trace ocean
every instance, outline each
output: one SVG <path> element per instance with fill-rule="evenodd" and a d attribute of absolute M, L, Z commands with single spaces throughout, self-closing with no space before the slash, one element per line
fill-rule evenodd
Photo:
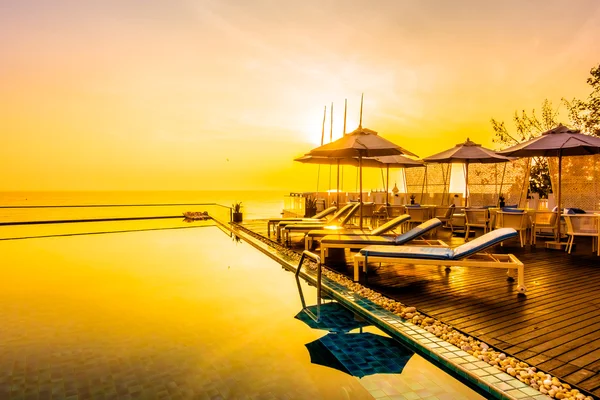
<path fill-rule="evenodd" d="M 216 203 L 230 208 L 234 202 L 242 202 L 242 209 L 245 219 L 256 219 L 278 217 L 282 211 L 284 195 L 289 193 L 281 191 L 27 191 L 16 191 L 12 192 L 0 192 L 0 222 L 42 221 L 63 219 L 162 216 L 180 215 L 186 211 L 206 211 L 208 203 Z"/>

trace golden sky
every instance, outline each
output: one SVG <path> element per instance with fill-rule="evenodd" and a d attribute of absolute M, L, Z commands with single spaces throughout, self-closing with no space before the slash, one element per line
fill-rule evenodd
<path fill-rule="evenodd" d="M 590 69 L 600 62 L 600 4 L 597 0 L 473 1 L 420 0 L 336 1 L 217 0 L 207 1 L 117 0 L 4 0 L 0 5 L 0 163 L 3 171 L 0 190 L 169 190 L 276 189 L 296 191 L 315 189 L 317 168 L 292 161 L 319 144 L 324 106 L 334 103 L 334 139 L 341 136 L 344 99 L 348 99 L 348 132 L 357 127 L 361 92 L 365 94 L 363 125 L 424 158 L 468 138 L 493 148 L 490 117 L 510 122 L 515 110 L 538 108 L 546 97 L 558 108 L 561 97 L 585 99 L 591 90 L 586 81 Z M 329 139 L 329 114 L 325 134 Z"/>

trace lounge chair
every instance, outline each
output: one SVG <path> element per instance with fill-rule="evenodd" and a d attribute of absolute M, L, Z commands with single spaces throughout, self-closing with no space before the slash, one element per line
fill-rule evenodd
<path fill-rule="evenodd" d="M 354 258 L 354 280 L 358 282 L 361 263 L 366 274 L 368 262 L 394 262 L 411 265 L 433 265 L 451 267 L 451 266 L 472 267 L 508 268 L 508 274 L 511 278 L 512 270 L 517 269 L 517 289 L 521 294 L 526 291 L 524 279 L 524 265 L 513 254 L 495 254 L 481 253 L 486 249 L 505 240 L 518 236 L 517 230 L 510 228 L 500 228 L 487 233 L 469 242 L 454 248 L 410 246 L 402 246 L 394 247 L 374 245 L 363 248 Z"/>
<path fill-rule="evenodd" d="M 404 233 L 397 236 L 353 235 L 330 235 L 326 236 L 321 239 L 321 259 L 326 260 L 328 249 L 333 248 L 358 248 L 358 249 L 372 245 L 391 246 L 400 246 L 411 242 L 418 245 L 427 246 L 437 246 L 448 247 L 446 243 L 440 240 L 416 240 L 420 237 L 441 226 L 442 222 L 438 218 L 433 218 L 423 223 Z"/>
<path fill-rule="evenodd" d="M 298 232 L 306 233 L 312 230 L 319 229 L 323 229 L 328 226 L 337 226 L 342 227 L 346 226 L 360 207 L 360 203 L 352 203 L 345 214 L 339 212 L 330 220 L 324 223 L 317 224 L 313 223 L 285 224 L 285 227 L 280 228 L 281 224 L 278 224 L 278 229 L 280 229 L 282 233 L 282 239 L 283 243 L 288 244 L 290 243 L 290 233 L 300 233 Z"/>
<path fill-rule="evenodd" d="M 394 230 L 410 220 L 410 216 L 407 214 L 403 214 L 393 219 L 371 231 L 356 229 L 345 229 L 341 228 L 337 229 L 326 229 L 312 230 L 306 233 L 305 240 L 305 249 L 308 250 L 312 249 L 315 240 L 319 240 L 324 237 L 332 234 L 352 236 L 361 235 L 368 235 L 379 236 Z"/>
<path fill-rule="evenodd" d="M 284 218 L 277 218 L 269 219 L 267 223 L 268 235 L 270 238 L 271 226 L 275 227 L 278 223 L 286 221 L 289 222 L 303 222 L 307 221 L 309 222 L 316 221 L 325 222 L 325 217 L 335 212 L 337 208 L 334 205 L 309 218 L 294 217 Z M 275 229 L 272 230 L 275 232 Z"/>
<path fill-rule="evenodd" d="M 354 206 L 354 203 L 348 203 L 335 212 L 329 220 L 322 219 L 308 218 L 301 219 L 300 221 L 288 220 L 281 221 L 276 224 L 276 236 L 278 242 L 281 238 L 281 230 L 289 224 L 318 224 L 330 223 L 335 224 L 348 210 Z"/>

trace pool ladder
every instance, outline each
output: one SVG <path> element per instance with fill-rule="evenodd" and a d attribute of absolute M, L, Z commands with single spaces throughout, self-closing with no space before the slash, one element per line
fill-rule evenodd
<path fill-rule="evenodd" d="M 296 279 L 299 291 L 302 304 L 303 310 L 307 315 L 316 322 L 319 322 L 320 318 L 321 292 L 322 268 L 321 257 L 307 250 L 304 250 L 301 257 L 297 268 L 295 274 Z M 303 261 L 308 258 L 311 259 L 317 263 L 317 280 L 316 284 L 317 292 L 317 313 L 316 315 L 306 307 L 306 304 L 302 292 L 302 290 L 300 285 L 299 276 Z"/>

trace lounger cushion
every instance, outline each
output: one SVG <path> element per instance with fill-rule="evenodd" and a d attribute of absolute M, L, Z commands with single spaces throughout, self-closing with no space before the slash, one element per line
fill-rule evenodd
<path fill-rule="evenodd" d="M 442 225 L 442 221 L 437 218 L 433 218 L 424 222 L 412 229 L 396 237 L 395 244 L 400 245 L 408 242 L 421 236 L 425 234 L 431 230 Z"/>
<path fill-rule="evenodd" d="M 517 236 L 517 231 L 511 228 L 500 228 L 473 240 L 454 249 L 439 247 L 405 246 L 392 247 L 380 246 L 369 246 L 361 250 L 359 253 L 365 256 L 376 256 L 392 258 L 424 259 L 439 260 L 456 260 L 464 258 L 474 254 L 507 239 Z"/>
<path fill-rule="evenodd" d="M 380 226 L 371 232 L 371 235 L 380 235 L 394 229 L 403 223 L 408 221 L 411 217 L 407 214 L 403 214 L 395 218 Z"/>
<path fill-rule="evenodd" d="M 442 247 L 409 246 L 390 247 L 386 246 L 379 246 L 375 245 L 360 250 L 360 254 L 368 257 L 371 256 L 380 256 L 394 258 L 422 259 L 443 260 L 450 260 L 453 256 L 453 249 Z"/>
<path fill-rule="evenodd" d="M 510 238 L 517 236 L 517 231 L 512 228 L 500 228 L 485 234 L 473 240 L 455 248 L 454 250 L 452 259 L 456 260 L 467 257 Z"/>
<path fill-rule="evenodd" d="M 504 207 L 501 209 L 503 212 L 516 213 L 521 213 L 525 212 L 525 210 L 511 207 Z"/>

